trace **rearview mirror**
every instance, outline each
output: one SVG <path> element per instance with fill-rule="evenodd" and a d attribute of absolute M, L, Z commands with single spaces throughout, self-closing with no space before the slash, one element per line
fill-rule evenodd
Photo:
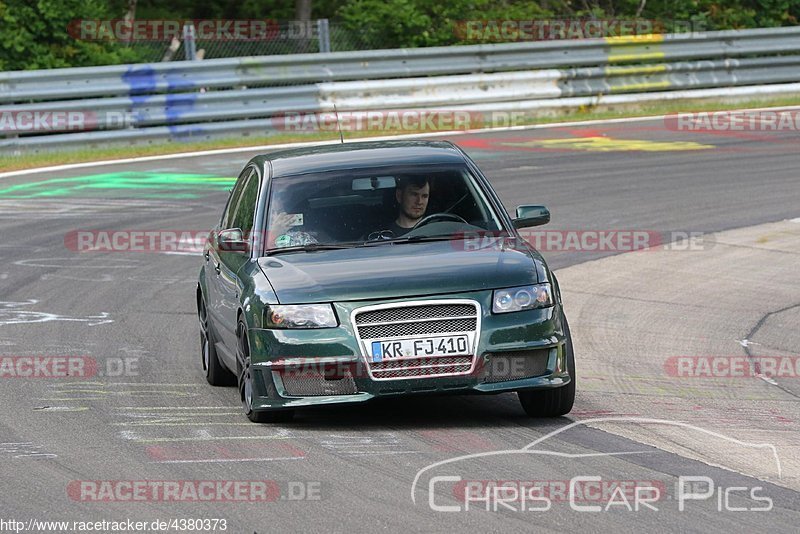
<path fill-rule="evenodd" d="M 242 230 L 238 228 L 233 228 L 220 231 L 217 238 L 218 246 L 221 251 L 232 252 L 248 252 L 248 244 L 245 240 Z"/>
<path fill-rule="evenodd" d="M 392 176 L 380 176 L 382 177 L 358 178 L 353 179 L 352 186 L 353 191 L 365 191 L 381 189 L 392 189 L 396 187 L 396 179 Z"/>
<path fill-rule="evenodd" d="M 516 208 L 516 217 L 512 221 L 515 228 L 521 228 L 537 226 L 547 224 L 550 220 L 550 212 L 546 207 L 537 205 L 521 205 Z"/>

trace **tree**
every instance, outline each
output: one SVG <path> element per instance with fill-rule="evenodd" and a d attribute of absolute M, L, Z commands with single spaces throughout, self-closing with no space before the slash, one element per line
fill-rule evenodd
<path fill-rule="evenodd" d="M 101 0 L 0 0 L 0 71 L 124 63 L 139 61 L 136 53 L 116 43 L 93 42 L 71 36 L 67 29 L 76 27 L 74 21 L 84 19 L 94 20 L 110 18 L 107 4 Z"/>
<path fill-rule="evenodd" d="M 295 0 L 295 19 L 303 21 L 311 20 L 312 6 L 311 0 Z"/>

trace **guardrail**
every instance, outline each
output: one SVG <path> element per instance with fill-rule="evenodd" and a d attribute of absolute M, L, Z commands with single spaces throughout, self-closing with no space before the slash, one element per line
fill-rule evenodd
<path fill-rule="evenodd" d="M 715 95 L 707 90 L 717 88 L 721 97 L 736 88 L 774 84 L 767 92 L 796 92 L 800 74 L 800 27 L 561 41 L 294 55 L 0 73 L 0 137 L 0 151 L 39 150 L 123 143 L 201 140 L 239 135 L 264 136 L 280 130 L 274 118 L 288 112 L 318 113 L 332 110 L 334 105 L 341 111 L 423 108 L 477 110 L 535 110 L 552 107 L 663 99 L 667 90 L 686 98 Z M 20 119 L 56 112 L 77 117 L 67 133 L 20 128 Z"/>

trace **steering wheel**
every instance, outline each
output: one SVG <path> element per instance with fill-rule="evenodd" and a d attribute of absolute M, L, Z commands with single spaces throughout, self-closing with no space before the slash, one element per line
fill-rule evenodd
<path fill-rule="evenodd" d="M 442 213 L 435 213 L 427 216 L 420 220 L 410 231 L 415 230 L 433 221 L 438 220 L 452 221 L 456 222 L 460 222 L 464 224 L 470 224 L 460 216 L 454 214 L 441 212 Z"/>

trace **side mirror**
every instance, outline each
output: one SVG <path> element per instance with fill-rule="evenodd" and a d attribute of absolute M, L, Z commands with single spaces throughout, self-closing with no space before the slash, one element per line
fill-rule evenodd
<path fill-rule="evenodd" d="M 220 231 L 217 237 L 217 241 L 220 251 L 231 252 L 239 252 L 246 253 L 249 249 L 248 244 L 244 238 L 242 230 L 238 228 L 233 228 Z"/>
<path fill-rule="evenodd" d="M 550 220 L 550 213 L 547 207 L 535 205 L 524 205 L 516 207 L 516 217 L 512 220 L 514 227 L 518 229 L 521 228 L 537 226 L 547 224 Z"/>

